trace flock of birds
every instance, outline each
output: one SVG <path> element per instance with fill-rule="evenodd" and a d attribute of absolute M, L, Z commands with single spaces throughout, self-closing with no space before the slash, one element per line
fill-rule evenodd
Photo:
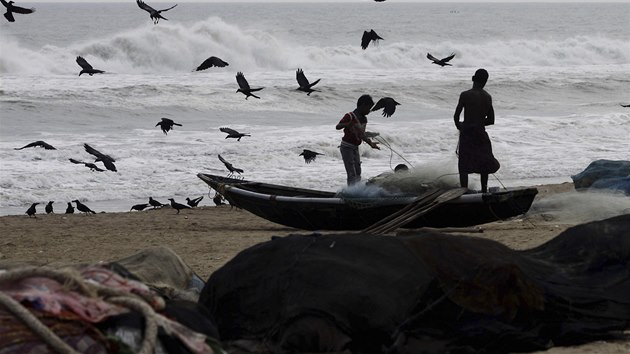
<path fill-rule="evenodd" d="M 110 156 L 99 151 L 88 144 L 84 144 L 85 151 L 94 157 L 94 162 L 86 162 L 78 159 L 70 158 L 69 161 L 75 164 L 81 164 L 95 172 L 103 172 L 107 170 L 117 172 L 115 164 L 116 160 Z M 265 87 L 251 87 L 242 72 L 237 72 L 236 79 L 238 86 L 236 92 L 245 95 L 245 99 L 252 97 L 259 99 L 261 98 L 253 93 L 260 91 Z M 302 69 L 298 68 L 296 72 L 297 90 L 304 92 L 309 96 L 314 92 L 320 92 L 313 88 L 321 79 L 310 82 Z M 382 115 L 386 117 L 391 117 L 400 103 L 390 97 L 384 97 L 379 99 L 371 111 L 383 110 Z M 14 5 L 14 1 L 0 0 L 7 10 L 4 16 L 10 23 L 15 21 L 13 14 L 29 14 L 35 12 L 34 8 L 25 8 Z M 177 4 L 164 9 L 156 10 L 141 0 L 136 0 L 138 7 L 148 13 L 153 23 L 157 25 L 160 19 L 169 20 L 161 14 L 174 8 Z M 86 74 L 90 76 L 106 72 L 95 68 L 82 56 L 77 56 L 76 62 L 81 68 L 79 75 Z M 192 71 L 200 71 L 215 67 L 226 67 L 230 64 L 215 56 L 211 56 Z M 366 50 L 372 42 L 376 43 L 385 39 L 372 30 L 364 31 L 361 41 L 361 49 Z M 171 207 L 177 210 L 177 214 L 181 210 L 197 206 L 203 197 L 192 199 L 187 198 L 188 205 L 180 204 L 169 198 Z M 427 52 L 427 57 L 432 63 L 442 67 L 451 66 L 450 61 L 455 57 L 455 53 L 440 59 Z M 165 135 L 176 126 L 183 126 L 168 118 L 162 118 L 155 126 L 159 126 Z M 252 136 L 247 133 L 242 133 L 227 127 L 221 127 L 220 131 L 228 134 L 224 139 L 233 138 L 239 141 L 244 137 Z M 219 154 L 218 158 L 225 166 L 229 172 L 228 176 L 232 176 L 236 173 L 240 175 L 244 172 L 243 169 L 237 168 Z M 150 206 L 157 208 L 166 205 L 149 198 L 149 203 L 133 205 L 131 210 L 142 211 Z M 313 162 L 317 156 L 324 154 L 305 149 L 298 155 L 303 157 L 307 164 Z M 48 150 L 56 150 L 53 146 L 43 141 L 36 141 L 15 150 L 33 147 L 41 147 Z M 78 211 L 86 213 L 95 213 L 77 200 L 72 201 L 76 203 Z M 33 203 L 26 213 L 30 216 L 34 216 L 36 212 L 36 206 L 40 203 Z M 214 200 L 216 205 L 224 204 L 220 195 L 216 194 Z M 74 213 L 73 205 L 69 202 L 65 213 Z M 46 205 L 46 213 L 52 213 L 52 201 Z M 102 162 L 104 169 L 97 166 L 95 162 Z M 381 3 L 386 0 L 374 0 Z M 630 107 L 630 105 L 621 105 L 625 107 Z"/>

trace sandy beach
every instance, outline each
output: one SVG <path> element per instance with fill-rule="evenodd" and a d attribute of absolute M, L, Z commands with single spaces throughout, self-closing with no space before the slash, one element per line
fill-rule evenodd
<path fill-rule="evenodd" d="M 283 236 L 293 233 L 310 233 L 306 231 L 286 227 L 269 222 L 246 211 L 226 206 L 216 207 L 203 207 L 183 211 L 178 214 L 170 208 L 120 213 L 98 213 L 94 215 L 70 214 L 37 214 L 37 218 L 30 218 L 25 215 L 0 217 L 0 231 L 3 235 L 0 244 L 0 263 L 27 262 L 40 265 L 63 263 L 92 263 L 119 259 L 133 254 L 145 248 L 157 245 L 171 247 L 204 281 L 214 271 L 227 262 L 239 252 L 257 243 L 269 240 L 273 236 Z M 514 249 L 525 249 L 537 246 L 547 241 L 573 225 L 556 223 L 539 216 L 525 216 L 509 220 L 490 223 L 478 227 L 480 232 L 468 234 L 498 241 Z M 630 353 L 630 339 L 620 341 L 598 342 L 570 348 L 553 348 L 546 353 Z M 564 184 L 537 186 L 539 193 L 537 199 L 556 193 L 571 191 L 574 187 L 570 182 Z"/>

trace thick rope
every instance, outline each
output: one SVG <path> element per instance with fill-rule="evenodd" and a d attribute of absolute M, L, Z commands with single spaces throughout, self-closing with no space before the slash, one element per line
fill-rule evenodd
<path fill-rule="evenodd" d="M 19 319 L 30 329 L 37 335 L 51 348 L 57 353 L 64 354 L 80 354 L 55 334 L 49 327 L 45 325 L 33 314 L 18 302 L 11 297 L 1 292 L 0 293 L 0 303 L 17 318 Z"/>
<path fill-rule="evenodd" d="M 111 288 L 98 284 L 87 282 L 76 273 L 69 271 L 61 271 L 40 267 L 27 267 L 7 271 L 0 274 L 0 283 L 7 282 L 15 282 L 28 277 L 45 277 L 53 279 L 68 288 L 76 289 L 84 295 L 94 297 L 99 295 L 107 297 L 106 301 L 140 312 L 145 317 L 145 328 L 143 341 L 138 354 L 148 354 L 153 353 L 157 338 L 157 323 L 155 310 L 138 296 L 121 290 Z M 73 348 L 69 346 L 27 309 L 23 305 L 4 293 L 0 292 L 0 303 L 25 324 L 48 345 L 58 353 L 79 354 Z M 159 309 L 164 308 L 163 300 L 155 304 Z"/>

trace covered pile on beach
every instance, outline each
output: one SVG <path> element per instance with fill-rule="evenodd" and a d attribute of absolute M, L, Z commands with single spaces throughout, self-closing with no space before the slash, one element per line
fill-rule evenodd
<path fill-rule="evenodd" d="M 0 353 L 305 353 L 501 353 L 533 351 L 600 340 L 622 343 L 608 347 L 623 353 L 630 321 L 630 214 L 571 227 L 539 246 L 519 251 L 491 239 L 419 230 L 393 236 L 379 236 L 354 233 L 291 235 L 256 241 L 211 273 L 205 283 L 180 255 L 165 247 L 150 247 L 115 261 L 34 267 L 35 262 L 0 261 Z M 602 349 L 601 343 L 586 347 L 582 354 Z"/>
<path fill-rule="evenodd" d="M 541 246 L 523 251 L 513 250 L 497 242 L 475 237 L 457 236 L 428 232 L 396 237 L 357 234 L 297 235 L 274 239 L 243 251 L 210 277 L 198 301 L 210 310 L 225 346 L 246 352 L 269 353 L 285 352 L 410 353 L 480 352 L 501 353 L 540 350 L 553 346 L 574 344 L 609 336 L 613 332 L 630 328 L 630 239 L 627 234 L 630 229 L 630 214 L 573 227 Z"/>

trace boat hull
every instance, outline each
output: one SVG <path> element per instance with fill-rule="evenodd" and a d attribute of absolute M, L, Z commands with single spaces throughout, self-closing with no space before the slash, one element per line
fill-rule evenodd
<path fill-rule="evenodd" d="M 361 230 L 398 211 L 414 201 L 415 197 L 349 199 L 339 198 L 332 192 L 303 189 L 270 184 L 244 181 L 205 174 L 197 174 L 202 180 L 225 197 L 233 206 L 241 208 L 270 221 L 286 226 L 308 230 Z M 534 187 L 501 192 L 480 194 L 469 194 L 438 206 L 404 226 L 408 228 L 429 227 L 467 227 L 509 218 L 523 214 L 529 210 L 537 191 Z"/>

